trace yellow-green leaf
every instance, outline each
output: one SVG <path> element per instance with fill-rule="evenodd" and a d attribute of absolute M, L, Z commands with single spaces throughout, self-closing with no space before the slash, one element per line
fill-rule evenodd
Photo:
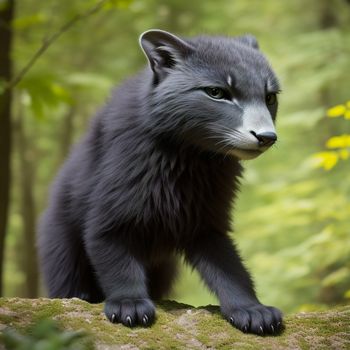
<path fill-rule="evenodd" d="M 327 110 L 327 116 L 330 117 L 338 117 L 344 115 L 346 111 L 346 106 L 344 105 L 337 105 Z"/>
<path fill-rule="evenodd" d="M 337 152 L 331 151 L 327 152 L 322 152 L 314 154 L 313 158 L 315 166 L 318 167 L 322 167 L 326 170 L 330 170 L 337 164 L 338 160 L 338 156 Z"/>
<path fill-rule="evenodd" d="M 338 136 L 335 136 L 328 139 L 326 143 L 326 147 L 331 149 L 338 148 L 343 148 L 350 147 L 350 135 L 342 135 Z"/>
<path fill-rule="evenodd" d="M 350 155 L 350 154 L 349 150 L 346 149 L 342 149 L 338 151 L 339 157 L 344 160 L 345 160 L 349 159 Z"/>

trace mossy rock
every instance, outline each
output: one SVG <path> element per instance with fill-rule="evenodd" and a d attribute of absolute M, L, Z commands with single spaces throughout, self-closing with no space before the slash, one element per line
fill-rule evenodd
<path fill-rule="evenodd" d="M 248 334 L 244 334 L 230 326 L 221 316 L 217 306 L 200 307 L 196 308 L 171 301 L 165 301 L 158 304 L 157 313 L 157 321 L 151 328 L 138 328 L 130 329 L 107 321 L 102 311 L 102 305 L 92 305 L 78 299 L 42 299 L 0 298 L 0 331 L 10 328 L 25 333 L 35 323 L 42 319 L 50 318 L 56 320 L 63 330 L 85 331 L 97 349 L 234 349 L 350 349 L 350 306 L 343 307 L 323 312 L 302 313 L 286 317 L 285 322 L 285 330 L 281 335 L 262 337 Z"/>

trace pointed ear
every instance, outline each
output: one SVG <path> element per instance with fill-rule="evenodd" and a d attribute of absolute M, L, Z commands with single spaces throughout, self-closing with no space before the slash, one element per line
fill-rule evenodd
<path fill-rule="evenodd" d="M 177 63 L 183 59 L 195 49 L 188 43 L 174 35 L 168 32 L 160 30 L 149 30 L 141 34 L 139 41 L 140 45 L 146 56 L 149 62 L 150 66 L 158 80 L 164 78 L 169 68 L 173 68 Z"/>
<path fill-rule="evenodd" d="M 258 50 L 259 49 L 259 45 L 257 40 L 254 36 L 250 34 L 246 34 L 246 35 L 241 36 L 237 38 L 240 42 L 253 48 Z"/>

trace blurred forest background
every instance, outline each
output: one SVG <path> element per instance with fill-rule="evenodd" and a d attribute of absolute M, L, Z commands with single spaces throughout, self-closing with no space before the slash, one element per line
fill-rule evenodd
<path fill-rule="evenodd" d="M 245 163 L 247 171 L 235 212 L 235 236 L 244 258 L 255 278 L 258 292 L 262 302 L 280 307 L 286 312 L 325 308 L 335 304 L 346 304 L 350 298 L 350 0 L 296 0 L 290 1 L 268 0 L 169 0 L 117 0 L 100 2 L 96 0 L 0 0 L 0 243 L 1 293 L 5 296 L 35 297 L 45 295 L 38 273 L 35 246 L 35 226 L 47 200 L 49 185 L 73 144 L 86 129 L 91 118 L 109 96 L 110 89 L 145 65 L 146 61 L 138 45 L 138 35 L 149 28 L 159 28 L 187 36 L 205 33 L 232 35 L 251 33 L 255 35 L 279 76 L 283 87 L 278 122 L 279 143 L 275 147 L 257 160 Z M 184 271 L 171 298 L 195 305 L 218 302 L 206 290 L 195 273 L 183 266 Z M 38 49 L 50 46 L 21 78 L 16 80 L 21 69 L 31 60 Z M 83 17 L 50 45 L 50 39 L 66 24 Z"/>

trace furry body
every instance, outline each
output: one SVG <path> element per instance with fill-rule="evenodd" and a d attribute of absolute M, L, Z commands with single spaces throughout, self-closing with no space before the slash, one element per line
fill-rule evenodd
<path fill-rule="evenodd" d="M 230 57 L 228 53 L 240 51 L 251 53 L 255 49 L 237 39 L 199 38 L 186 43 L 180 40 L 174 44 L 170 35 L 162 41 L 157 37 L 146 38 L 143 48 L 150 61 L 150 67 L 126 82 L 115 92 L 107 105 L 95 118 L 86 136 L 73 150 L 54 183 L 48 208 L 42 218 L 39 229 L 39 249 L 42 269 L 50 297 L 77 297 L 92 302 L 106 301 L 105 313 L 112 322 L 120 322 L 129 326 L 139 324 L 147 326 L 153 322 L 155 311 L 152 301 L 167 296 L 176 273 L 176 255 L 183 254 L 188 263 L 198 270 L 209 287 L 219 298 L 223 315 L 238 328 L 256 333 L 273 333 L 281 325 L 281 314 L 277 309 L 263 306 L 256 297 L 251 279 L 229 237 L 231 206 L 238 188 L 242 167 L 238 158 L 228 155 L 230 146 L 219 144 L 224 131 L 242 124 L 242 112 L 236 107 L 236 119 L 227 112 L 231 106 L 214 104 L 201 92 L 192 92 L 188 80 L 195 86 L 213 85 L 214 73 L 207 68 L 219 61 L 221 76 L 233 75 L 237 85 L 244 76 L 231 72 L 232 62 L 242 66 L 241 57 L 237 54 Z M 241 105 L 258 88 L 248 83 L 242 91 Z M 259 72 L 267 64 L 259 53 L 253 65 Z M 155 53 L 146 44 L 160 42 L 163 47 Z M 192 57 L 188 51 L 194 47 L 202 52 Z M 229 42 L 232 47 L 220 51 L 223 42 L 227 47 Z M 268 118 L 274 119 L 276 110 Z"/>

